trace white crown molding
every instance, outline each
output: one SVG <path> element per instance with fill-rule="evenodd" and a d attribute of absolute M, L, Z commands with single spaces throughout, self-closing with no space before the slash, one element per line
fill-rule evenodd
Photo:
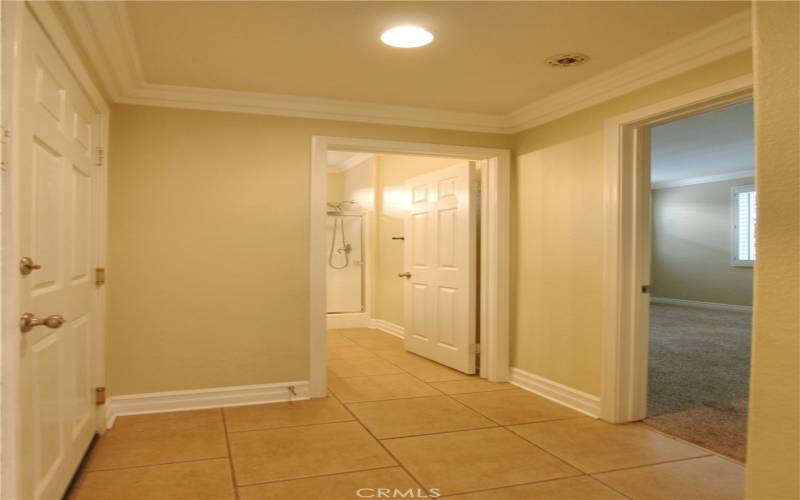
<path fill-rule="evenodd" d="M 333 172 L 338 173 L 344 172 L 373 158 L 374 154 L 372 153 L 356 153 L 344 162 L 340 164 L 334 165 L 329 165 L 329 171 Z"/>
<path fill-rule="evenodd" d="M 752 46 L 749 10 L 740 13 L 609 70 L 507 114 L 485 114 L 276 94 L 154 84 L 145 81 L 125 2 L 97 2 L 87 5 L 82 2 L 63 2 L 65 12 L 112 100 L 119 103 L 164 107 L 258 114 L 302 118 L 508 134 L 516 133 L 545 123 L 747 49 Z"/>
<path fill-rule="evenodd" d="M 136 89 L 145 84 L 140 60 L 127 10 L 123 2 L 104 2 L 88 8 L 84 2 L 62 2 L 63 8 L 67 17 L 99 76 L 106 91 L 113 101 L 117 102 Z"/>
<path fill-rule="evenodd" d="M 748 49 L 752 46 L 750 11 L 745 11 L 668 44 L 600 74 L 544 98 L 507 115 L 515 133 L 534 127 L 576 112 L 720 59 Z"/>
<path fill-rule="evenodd" d="M 744 170 L 729 173 L 704 176 L 657 182 L 653 182 L 652 189 L 661 189 L 687 186 L 732 180 L 746 178 L 754 177 L 754 170 Z"/>
<path fill-rule="evenodd" d="M 150 393 L 116 396 L 109 399 L 105 408 L 107 428 L 111 428 L 118 416 L 156 413 L 236 406 L 302 400 L 309 400 L 309 381 L 297 381 L 281 383 L 213 388 L 196 390 L 186 390 Z"/>

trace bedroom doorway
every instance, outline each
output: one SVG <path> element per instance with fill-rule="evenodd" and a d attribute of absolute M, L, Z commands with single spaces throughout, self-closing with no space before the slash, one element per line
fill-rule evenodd
<path fill-rule="evenodd" d="M 755 228 L 756 220 L 756 195 L 754 187 L 754 150 L 753 101 L 742 102 L 654 127 L 650 130 L 651 212 L 651 280 L 648 355 L 647 425 L 743 462 L 745 457 L 752 315 L 753 267 L 756 256 Z"/>

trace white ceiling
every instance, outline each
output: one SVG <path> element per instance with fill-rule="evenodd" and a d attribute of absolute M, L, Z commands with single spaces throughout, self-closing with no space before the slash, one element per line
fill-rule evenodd
<path fill-rule="evenodd" d="M 718 179 L 741 177 L 752 174 L 754 167 L 754 140 L 753 107 L 752 100 L 673 122 L 653 128 L 651 132 L 651 182 L 658 187 L 689 180 Z"/>
<path fill-rule="evenodd" d="M 113 102 L 425 127 L 503 133 L 516 133 L 752 47 L 749 1 L 646 1 L 412 2 L 265 2 L 171 1 L 65 2 L 59 3 Z M 407 50 L 388 47 L 378 41 L 382 30 L 401 23 L 417 23 L 431 30 L 437 39 L 426 47 Z M 584 52 L 591 61 L 573 68 L 553 68 L 544 62 L 549 55 L 567 52 Z"/>
<path fill-rule="evenodd" d="M 704 1 L 499 2 L 126 2 L 145 79 L 151 83 L 294 95 L 480 113 L 506 114 L 565 86 L 594 75 L 748 8 L 748 2 Z M 398 49 L 383 45 L 379 39 L 381 32 L 397 24 L 418 24 L 427 27 L 437 37 L 431 45 L 416 49 Z M 575 51 L 589 54 L 591 62 L 569 69 L 548 67 L 544 61 L 549 55 Z"/>

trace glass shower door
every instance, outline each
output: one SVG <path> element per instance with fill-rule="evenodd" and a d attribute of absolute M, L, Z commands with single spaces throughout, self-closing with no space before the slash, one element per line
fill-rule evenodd
<path fill-rule="evenodd" d="M 327 268 L 327 313 L 359 313 L 364 311 L 363 290 L 364 277 L 363 272 L 363 220 L 362 215 L 341 215 L 337 214 L 327 216 L 326 246 Z"/>

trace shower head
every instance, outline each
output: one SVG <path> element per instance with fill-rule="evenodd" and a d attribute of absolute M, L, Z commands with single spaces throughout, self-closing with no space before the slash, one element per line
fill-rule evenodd
<path fill-rule="evenodd" d="M 327 205 L 331 208 L 338 212 L 342 212 L 344 210 L 349 209 L 353 209 L 358 207 L 358 203 L 352 200 L 345 200 L 347 201 L 342 201 L 336 204 L 328 202 Z"/>

